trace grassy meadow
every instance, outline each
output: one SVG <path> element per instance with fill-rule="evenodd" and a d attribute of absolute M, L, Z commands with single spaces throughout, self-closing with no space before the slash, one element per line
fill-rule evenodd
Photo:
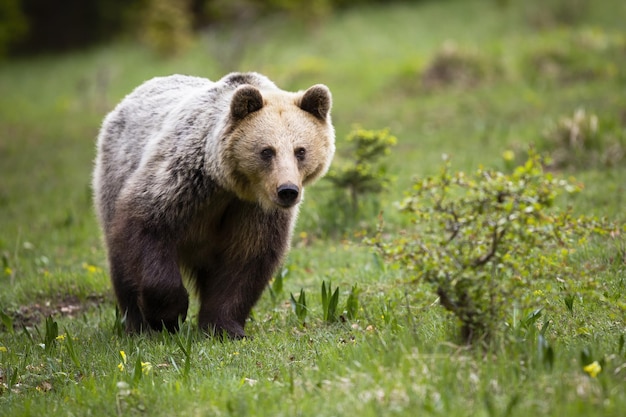
<path fill-rule="evenodd" d="M 626 4 L 621 0 L 516 2 L 508 1 L 453 0 L 395 4 L 341 10 L 309 26 L 277 17 L 259 21 L 253 26 L 201 33 L 186 52 L 165 60 L 129 38 L 76 53 L 0 61 L 0 415 L 109 416 L 113 415 L 186 416 L 416 416 L 623 416 L 626 408 L 626 72 Z M 217 79 L 229 71 L 259 71 L 285 90 L 305 89 L 316 83 L 327 83 L 334 96 L 333 116 L 338 140 L 337 163 L 350 161 L 344 138 L 357 125 L 369 130 L 387 128 L 399 141 L 385 161 L 393 185 L 365 205 L 358 221 L 349 227 L 335 224 L 340 210 L 331 184 L 323 180 L 308 189 L 287 263 L 255 308 L 245 330 L 250 337 L 242 341 L 214 340 L 195 331 L 196 304 L 179 333 L 128 336 L 121 332 L 107 270 L 106 256 L 92 207 L 90 184 L 96 137 L 102 118 L 122 97 L 147 78 L 176 72 Z M 454 170 L 475 171 L 480 165 L 504 171 L 524 161 L 529 145 L 551 154 L 558 164 L 549 168 L 554 175 L 584 183 L 583 192 L 560 198 L 556 204 L 572 207 L 574 213 L 605 217 L 616 226 L 613 233 L 580 244 L 569 258 L 571 269 L 585 276 L 589 292 L 544 298 L 542 316 L 518 310 L 510 299 L 510 335 L 485 348 L 468 347 L 458 340 L 458 321 L 441 307 L 436 293 L 414 281 L 411 271 L 384 262 L 361 241 L 375 232 L 381 210 L 389 235 L 400 236 L 409 223 L 395 208 L 416 178 L 437 173 L 446 153 Z M 324 317 L 321 282 L 338 289 L 340 320 L 330 323 Z M 589 130 L 588 143 L 575 147 L 567 140 L 580 127 Z M 295 309 L 301 289 L 306 293 L 306 311 Z M 578 110 L 584 111 L 583 123 L 575 125 Z"/>

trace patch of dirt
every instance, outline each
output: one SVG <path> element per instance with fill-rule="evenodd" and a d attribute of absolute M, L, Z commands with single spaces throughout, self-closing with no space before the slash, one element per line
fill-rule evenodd
<path fill-rule="evenodd" d="M 34 327 L 44 320 L 47 316 L 58 317 L 68 317 L 73 318 L 82 313 L 88 310 L 96 307 L 106 301 L 104 295 L 90 295 L 86 298 L 82 299 L 74 295 L 68 295 L 56 300 L 49 300 L 26 305 L 22 305 L 12 311 L 4 311 L 12 319 L 13 329 L 19 329 L 25 327 Z"/>

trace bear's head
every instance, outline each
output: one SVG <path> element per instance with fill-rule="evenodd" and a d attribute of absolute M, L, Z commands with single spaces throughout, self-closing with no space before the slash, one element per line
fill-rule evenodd
<path fill-rule="evenodd" d="M 291 93 L 276 89 L 261 90 L 245 83 L 235 90 L 231 100 L 226 133 L 222 138 L 223 144 L 225 176 L 229 188 L 241 199 L 257 203 L 267 211 L 279 208 L 288 209 L 299 203 L 303 194 L 303 188 L 326 173 L 335 151 L 334 132 L 330 115 L 332 100 L 330 90 L 324 85 L 315 85 L 303 92 Z"/>

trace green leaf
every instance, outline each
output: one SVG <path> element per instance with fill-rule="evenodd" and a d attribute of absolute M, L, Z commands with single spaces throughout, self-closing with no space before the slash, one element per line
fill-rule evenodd
<path fill-rule="evenodd" d="M 337 321 L 338 317 L 337 312 L 339 300 L 339 288 L 337 287 L 333 293 L 332 290 L 332 286 L 330 282 L 326 288 L 326 283 L 324 280 L 322 283 L 321 293 L 323 313 L 323 317 L 324 321 L 331 323 Z"/>
<path fill-rule="evenodd" d="M 81 368 L 80 360 L 79 359 L 75 349 L 74 344 L 72 337 L 67 328 L 65 328 L 66 337 L 65 339 L 66 343 L 66 347 L 71 360 L 77 368 Z"/>
<path fill-rule="evenodd" d="M 59 334 L 58 333 L 58 325 L 56 321 L 50 316 L 46 316 L 45 326 L 44 345 L 46 351 L 50 351 L 53 347 Z"/>
<path fill-rule="evenodd" d="M 13 319 L 3 311 L 0 311 L 0 321 L 1 321 L 3 325 L 10 334 L 14 334 Z"/>
<path fill-rule="evenodd" d="M 347 299 L 346 304 L 346 315 L 349 320 L 353 320 L 356 318 L 359 308 L 359 300 L 358 296 L 359 292 L 358 285 L 354 284 Z"/>
<path fill-rule="evenodd" d="M 581 351 L 580 355 L 581 365 L 584 366 L 588 365 L 588 364 L 592 363 L 592 355 L 591 351 L 589 347 L 584 347 Z"/>
<path fill-rule="evenodd" d="M 284 279 L 288 274 L 290 269 L 286 268 L 282 268 L 275 276 L 273 282 L 269 287 L 270 295 L 273 301 L 277 302 L 278 297 L 282 296 L 283 290 Z"/>
<path fill-rule="evenodd" d="M 569 294 L 564 297 L 564 302 L 567 308 L 570 313 L 573 313 L 573 307 L 575 298 L 574 295 L 570 294 Z"/>
<path fill-rule="evenodd" d="M 136 384 L 141 380 L 143 375 L 142 364 L 141 352 L 137 350 L 137 357 L 134 365 L 133 376 L 133 382 Z"/>
<path fill-rule="evenodd" d="M 293 294 L 290 292 L 290 300 L 293 312 L 296 316 L 301 322 L 305 321 L 308 311 L 306 301 L 306 297 L 304 289 L 301 289 L 298 299 L 296 300 Z"/>
<path fill-rule="evenodd" d="M 543 308 L 539 308 L 531 312 L 522 320 L 521 325 L 525 328 L 529 328 L 534 325 L 541 316 Z"/>

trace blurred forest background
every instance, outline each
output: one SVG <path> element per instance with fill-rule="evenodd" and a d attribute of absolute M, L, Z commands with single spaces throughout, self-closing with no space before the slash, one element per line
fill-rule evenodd
<path fill-rule="evenodd" d="M 182 51 L 188 44 L 193 33 L 202 29 L 226 24 L 247 25 L 255 20 L 271 14 L 279 14 L 311 24 L 336 10 L 352 6 L 376 3 L 390 3 L 385 0 L 1 0 L 0 5 L 0 56 L 31 54 L 46 51 L 65 51 L 88 46 L 122 37 L 138 37 L 161 53 L 170 54 Z M 411 0 L 416 3 L 422 0 Z"/>

